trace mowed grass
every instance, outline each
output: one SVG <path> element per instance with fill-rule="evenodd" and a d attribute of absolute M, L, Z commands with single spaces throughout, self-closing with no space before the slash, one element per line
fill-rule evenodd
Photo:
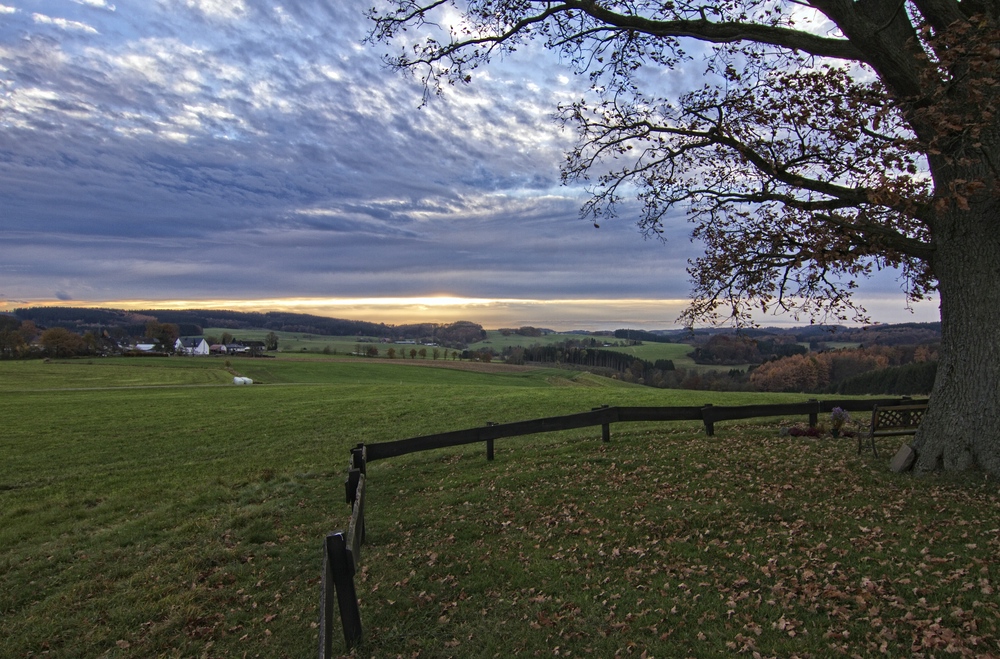
<path fill-rule="evenodd" d="M 499 441 L 496 461 L 486 462 L 482 445 L 374 462 L 369 469 L 369 536 L 358 581 L 367 640 L 358 656 L 622 655 L 671 657 L 760 652 L 766 656 L 890 653 L 999 654 L 996 594 L 999 512 L 996 484 L 975 477 L 915 479 L 888 474 L 884 459 L 856 455 L 850 443 L 779 438 L 777 422 L 759 425 L 717 424 L 717 437 L 707 439 L 697 424 L 612 425 L 612 443 L 601 444 L 599 428 Z M 805 398 L 656 390 L 560 371 L 537 369 L 494 374 L 396 365 L 387 360 L 225 360 L 169 359 L 0 363 L 0 644 L 0 656 L 122 657 L 193 656 L 303 657 L 315 655 L 322 537 L 348 521 L 342 483 L 350 446 L 441 431 L 587 410 L 598 405 L 740 404 Z M 265 384 L 232 386 L 233 371 Z"/>
<path fill-rule="evenodd" d="M 56 361 L 29 360 L 0 362 L 0 392 L 22 392 L 32 390 L 48 390 L 82 388 L 102 388 L 210 384 L 222 384 L 231 381 L 231 375 L 227 372 L 224 361 L 144 357 L 140 358 L 96 358 L 88 360 Z"/>

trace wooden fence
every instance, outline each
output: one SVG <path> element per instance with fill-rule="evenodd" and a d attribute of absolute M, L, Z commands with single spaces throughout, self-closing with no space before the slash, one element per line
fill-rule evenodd
<path fill-rule="evenodd" d="M 871 412 L 873 407 L 905 403 L 927 403 L 926 399 L 916 400 L 905 397 L 888 399 L 810 400 L 806 402 L 770 405 L 663 407 L 599 407 L 583 413 L 501 424 L 488 421 L 486 426 L 374 444 L 360 444 L 352 450 L 345 486 L 346 501 L 353 507 L 348 532 L 336 531 L 326 536 L 324 546 L 324 560 L 320 608 L 319 657 L 325 659 L 331 656 L 334 636 L 334 601 L 338 608 L 345 641 L 349 650 L 361 642 L 363 634 L 354 578 L 360 564 L 362 546 L 365 540 L 365 495 L 367 462 L 405 455 L 411 453 L 485 442 L 487 460 L 493 460 L 495 439 L 598 426 L 602 426 L 602 441 L 609 442 L 611 423 L 627 422 L 702 421 L 707 435 L 713 436 L 716 422 L 756 418 L 806 416 L 811 427 L 818 425 L 820 415 L 839 407 L 850 412 Z"/>
<path fill-rule="evenodd" d="M 319 659 L 326 659 L 332 656 L 334 629 L 334 601 L 338 609 L 345 641 L 348 648 L 354 648 L 362 640 L 362 628 L 354 578 L 361 562 L 361 551 L 365 537 L 366 447 L 361 445 L 351 451 L 351 459 L 345 483 L 345 495 L 347 503 L 352 506 L 352 513 L 347 533 L 336 531 L 327 535 L 324 542 L 324 556 L 321 586 L 319 650 Z"/>

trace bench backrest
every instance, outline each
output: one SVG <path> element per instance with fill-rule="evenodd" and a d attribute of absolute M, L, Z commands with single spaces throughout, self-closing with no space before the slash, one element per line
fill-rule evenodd
<path fill-rule="evenodd" d="M 883 430 L 895 428 L 915 428 L 921 423 L 927 408 L 927 404 L 915 404 L 913 405 L 902 405 L 880 406 L 876 405 L 873 409 L 872 426 L 873 431 Z"/>

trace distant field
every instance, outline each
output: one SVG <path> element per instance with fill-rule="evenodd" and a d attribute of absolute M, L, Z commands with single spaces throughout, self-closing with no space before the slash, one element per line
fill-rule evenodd
<path fill-rule="evenodd" d="M 894 477 L 869 453 L 857 456 L 849 442 L 807 441 L 778 436 L 779 421 L 718 423 L 716 438 L 706 438 L 697 423 L 617 424 L 607 445 L 596 428 L 498 442 L 496 462 L 486 463 L 481 445 L 414 455 L 370 466 L 370 527 L 358 585 L 368 643 L 356 657 L 538 655 L 637 656 L 725 655 L 745 650 L 771 656 L 909 654 L 954 648 L 983 656 L 998 654 L 997 555 L 1000 507 L 994 482 Z M 422 367 L 411 362 L 279 356 L 275 359 L 165 358 L 0 363 L 0 657 L 315 657 L 322 536 L 346 523 L 343 482 L 349 448 L 357 444 L 588 410 L 599 405 L 716 405 L 803 400 L 807 396 L 657 390 L 557 369 L 472 370 L 486 365 Z M 233 372 L 264 384 L 232 386 Z"/>
<path fill-rule="evenodd" d="M 376 337 L 333 336 L 276 331 L 279 340 L 277 353 L 296 354 L 303 353 L 311 355 L 318 354 L 337 356 L 354 355 L 359 349 L 363 352 L 368 346 L 375 345 L 379 350 L 379 357 L 385 357 L 389 348 L 395 348 L 398 354 L 402 349 L 406 351 L 406 359 L 410 359 L 409 354 L 410 349 L 427 349 L 427 359 L 433 359 L 433 347 L 418 345 L 383 343 Z M 229 330 L 221 328 L 207 328 L 202 331 L 204 336 L 221 337 L 223 332 L 228 332 L 236 339 L 263 341 L 269 332 L 268 330 Z M 445 348 L 439 348 L 439 359 L 444 359 Z"/>
<path fill-rule="evenodd" d="M 405 349 L 407 358 L 411 349 L 427 348 L 427 359 L 432 359 L 433 348 L 417 345 L 403 345 L 383 344 L 377 340 L 360 340 L 356 337 L 337 337 L 285 332 L 275 332 L 279 338 L 279 354 L 294 354 L 342 356 L 352 355 L 359 347 L 363 350 L 371 344 L 379 348 L 379 358 L 384 358 L 389 348 L 394 347 L 398 353 Z M 661 359 L 671 359 L 677 368 L 704 370 L 721 370 L 728 371 L 733 368 L 746 369 L 749 365 L 722 366 L 699 365 L 686 355 L 694 349 L 689 345 L 677 343 L 646 343 L 636 346 L 600 346 L 600 349 L 615 350 L 652 362 Z M 505 337 L 497 330 L 489 330 L 486 340 L 469 345 L 468 350 L 492 349 L 498 353 L 509 347 L 558 344 L 571 339 L 591 338 L 574 334 L 550 334 L 538 337 L 527 337 L 514 334 Z M 226 330 L 238 339 L 263 340 L 268 332 L 263 330 L 236 331 L 219 328 L 206 328 L 203 334 L 219 336 Z M 614 338 L 594 337 L 600 342 L 616 343 Z M 444 348 L 440 348 L 441 354 L 440 359 L 444 359 Z"/>
<path fill-rule="evenodd" d="M 303 352 L 322 353 L 326 350 L 331 354 L 344 355 L 353 354 L 358 344 L 365 345 L 378 342 L 377 338 L 370 341 L 365 340 L 373 337 L 335 336 L 330 336 L 302 333 L 275 331 L 279 339 L 278 352 L 287 353 Z M 203 336 L 221 337 L 226 331 L 237 340 L 250 340 L 263 341 L 270 331 L 266 330 L 238 330 L 222 328 L 204 328 Z"/>
<path fill-rule="evenodd" d="M 678 343 L 658 343 L 650 342 L 632 346 L 604 346 L 603 342 L 614 343 L 623 341 L 609 337 L 592 337 L 570 334 L 551 334 L 540 337 L 526 337 L 515 335 L 505 337 L 496 331 L 490 331 L 487 340 L 471 345 L 470 349 L 490 347 L 499 352 L 507 347 L 557 344 L 572 339 L 584 339 L 595 338 L 598 342 L 598 349 L 611 350 L 625 353 L 650 362 L 664 359 L 673 361 L 676 368 L 691 369 L 703 371 L 728 371 L 734 369 L 746 370 L 750 364 L 720 366 L 696 364 L 688 355 L 694 348 L 690 344 Z"/>
<path fill-rule="evenodd" d="M 594 337 L 585 335 L 556 333 L 537 337 L 530 337 L 515 335 L 503 336 L 499 331 L 489 331 L 487 340 L 470 345 L 470 349 L 477 349 L 487 347 L 492 348 L 498 352 L 509 347 L 529 347 L 537 345 L 554 345 L 563 343 L 569 340 L 588 341 L 595 340 L 597 349 L 615 350 L 634 355 L 639 358 L 654 361 L 658 359 L 674 359 L 681 358 L 693 349 L 689 345 L 669 343 L 649 343 L 636 346 L 618 347 L 611 345 L 604 347 L 604 343 L 612 344 L 624 341 L 610 337 Z"/>
<path fill-rule="evenodd" d="M 528 347 L 536 345 L 552 345 L 564 342 L 569 339 L 575 339 L 585 338 L 580 335 L 568 334 L 547 334 L 542 336 L 534 337 L 511 334 L 507 336 L 496 330 L 487 330 L 487 339 L 469 345 L 469 350 L 476 350 L 490 347 L 498 353 L 509 347 Z"/>

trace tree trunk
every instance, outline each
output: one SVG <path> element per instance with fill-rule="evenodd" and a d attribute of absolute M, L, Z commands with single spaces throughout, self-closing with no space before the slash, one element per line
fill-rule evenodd
<path fill-rule="evenodd" d="M 917 452 L 916 471 L 981 469 L 1000 478 L 1000 200 L 989 198 L 981 200 L 968 211 L 953 211 L 935 231 L 934 270 L 938 280 L 941 305 L 942 347 L 938 371 L 927 415 L 914 440 L 913 447 Z"/>

